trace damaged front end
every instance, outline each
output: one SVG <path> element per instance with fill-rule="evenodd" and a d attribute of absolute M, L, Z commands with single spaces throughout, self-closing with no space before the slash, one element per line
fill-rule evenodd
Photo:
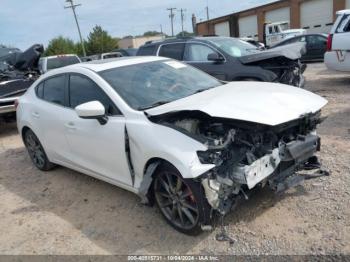
<path fill-rule="evenodd" d="M 319 167 L 315 153 L 320 150 L 320 140 L 315 131 L 317 125 L 321 122 L 320 111 L 314 114 L 305 115 L 296 120 L 275 126 L 270 126 L 248 122 L 216 118 L 211 117 L 199 111 L 188 111 L 184 112 L 171 113 L 161 116 L 152 117 L 152 121 L 171 127 L 190 136 L 206 145 L 208 150 L 197 152 L 200 162 L 204 164 L 215 164 L 214 168 L 200 177 L 207 200 L 213 209 L 224 215 L 230 210 L 237 197 L 247 198 L 247 193 L 255 187 L 268 185 L 275 191 L 280 192 L 303 181 L 303 177 L 296 175 L 296 171 Z"/>
<path fill-rule="evenodd" d="M 253 54 L 241 57 L 240 60 L 244 65 L 258 66 L 271 71 L 276 75 L 275 82 L 286 84 L 298 87 L 303 87 L 305 83 L 305 79 L 303 75 L 307 65 L 301 63 L 300 59 L 302 55 L 306 52 L 305 43 L 296 43 L 285 46 L 277 47 Z"/>

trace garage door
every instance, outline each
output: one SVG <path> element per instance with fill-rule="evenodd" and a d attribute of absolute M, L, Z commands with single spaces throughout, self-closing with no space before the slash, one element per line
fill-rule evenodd
<path fill-rule="evenodd" d="M 308 33 L 329 33 L 332 26 L 333 18 L 333 1 L 327 0 L 312 0 L 314 1 L 309 1 L 302 3 L 300 7 L 301 23 L 301 27 L 307 30 Z"/>
<path fill-rule="evenodd" d="M 346 9 L 350 9 L 350 0 L 346 0 Z"/>
<path fill-rule="evenodd" d="M 290 23 L 290 8 L 288 7 L 284 8 L 282 8 L 266 12 L 265 17 L 266 22 L 282 22 L 288 21 L 286 22 Z"/>
<path fill-rule="evenodd" d="M 230 34 L 230 29 L 229 22 L 225 22 L 221 23 L 215 24 L 215 34 L 219 36 L 228 36 L 229 38 Z"/>
<path fill-rule="evenodd" d="M 250 16 L 239 18 L 238 25 L 239 23 L 239 36 L 242 37 L 247 37 L 256 38 L 258 37 L 257 20 L 257 16 L 255 15 L 251 16 Z"/>

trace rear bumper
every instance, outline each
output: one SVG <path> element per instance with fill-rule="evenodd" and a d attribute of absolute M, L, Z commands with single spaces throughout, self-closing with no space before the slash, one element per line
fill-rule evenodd
<path fill-rule="evenodd" d="M 350 72 L 350 51 L 329 51 L 325 53 L 324 61 L 328 69 L 337 71 L 346 72 Z"/>

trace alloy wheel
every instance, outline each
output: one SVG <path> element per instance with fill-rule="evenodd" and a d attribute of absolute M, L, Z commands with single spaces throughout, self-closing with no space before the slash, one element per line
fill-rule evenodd
<path fill-rule="evenodd" d="M 181 177 L 173 173 L 169 172 L 161 172 L 157 177 L 155 181 L 155 194 L 156 200 L 159 206 L 161 211 L 166 218 L 172 223 L 178 227 L 187 230 L 192 228 L 196 226 L 198 222 L 199 216 L 198 206 L 192 192 Z"/>
<path fill-rule="evenodd" d="M 44 167 L 46 162 L 45 157 L 45 153 L 43 148 L 38 140 L 32 132 L 27 132 L 25 137 L 25 141 L 28 152 L 31 158 L 34 163 L 38 168 L 42 168 Z"/>

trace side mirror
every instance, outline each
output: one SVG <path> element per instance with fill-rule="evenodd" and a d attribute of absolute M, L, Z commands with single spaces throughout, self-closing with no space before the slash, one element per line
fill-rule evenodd
<path fill-rule="evenodd" d="M 108 118 L 105 114 L 105 107 L 98 101 L 92 101 L 90 102 L 84 103 L 75 107 L 75 110 L 77 114 L 80 118 L 87 119 L 94 119 L 98 120 L 101 125 L 105 125 L 107 123 L 108 119 Z"/>
<path fill-rule="evenodd" d="M 223 57 L 217 53 L 212 53 L 208 54 L 207 60 L 210 61 L 219 62 L 223 62 L 225 60 L 224 57 Z"/>

